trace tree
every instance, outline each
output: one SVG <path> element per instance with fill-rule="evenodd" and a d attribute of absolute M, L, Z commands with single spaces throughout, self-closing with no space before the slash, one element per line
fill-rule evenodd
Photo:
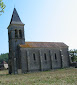
<path fill-rule="evenodd" d="M 4 10 L 6 6 L 5 5 L 2 0 L 0 0 L 0 16 L 3 12 L 4 14 Z"/>
<path fill-rule="evenodd" d="M 72 62 L 76 62 L 77 60 L 77 49 L 74 49 L 69 51 L 71 58 Z"/>

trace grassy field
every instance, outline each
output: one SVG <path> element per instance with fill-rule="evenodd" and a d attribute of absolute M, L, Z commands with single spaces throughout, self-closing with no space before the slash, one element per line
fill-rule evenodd
<path fill-rule="evenodd" d="M 77 85 L 77 68 L 69 68 L 67 69 L 62 69 L 49 71 L 41 72 L 30 73 L 17 75 L 10 75 L 6 74 L 8 73 L 7 69 L 6 71 L 0 71 L 0 85 Z"/>

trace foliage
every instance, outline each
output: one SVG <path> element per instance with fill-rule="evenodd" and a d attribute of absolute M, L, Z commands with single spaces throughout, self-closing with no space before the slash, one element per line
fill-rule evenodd
<path fill-rule="evenodd" d="M 8 53 L 4 53 L 6 54 L 1 54 L 0 57 L 0 64 L 4 62 L 3 61 L 7 62 L 8 64 Z"/>
<path fill-rule="evenodd" d="M 77 61 L 77 49 L 72 50 L 68 51 L 70 52 L 70 54 L 72 61 L 73 62 Z"/>
<path fill-rule="evenodd" d="M 8 73 L 7 69 L 6 71 L 0 71 L 0 76 L 1 74 L 0 81 L 0 85 L 77 85 L 77 69 L 75 68 L 70 68 L 66 69 L 62 69 L 47 71 L 41 72 L 29 73 L 25 74 L 13 75 L 7 75 Z"/>
<path fill-rule="evenodd" d="M 3 1 L 1 0 L 0 1 L 0 16 L 3 12 L 4 14 L 4 10 L 6 6 L 5 5 Z"/>

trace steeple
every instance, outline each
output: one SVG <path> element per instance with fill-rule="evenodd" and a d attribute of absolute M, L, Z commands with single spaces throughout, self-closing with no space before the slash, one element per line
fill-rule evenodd
<path fill-rule="evenodd" d="M 19 16 L 15 8 L 14 9 L 10 23 L 10 25 L 8 27 L 8 32 L 9 46 L 9 73 L 14 73 L 15 75 L 18 71 L 19 68 L 20 70 L 20 64 L 18 63 L 20 63 L 19 59 L 20 55 L 19 57 L 19 52 L 18 48 L 19 44 L 24 45 L 25 43 L 24 29 L 24 25 L 21 21 Z M 10 64 L 10 62 L 11 62 L 11 63 Z"/>
<path fill-rule="evenodd" d="M 14 8 L 12 16 L 10 23 L 11 24 L 23 24 L 15 8 Z"/>

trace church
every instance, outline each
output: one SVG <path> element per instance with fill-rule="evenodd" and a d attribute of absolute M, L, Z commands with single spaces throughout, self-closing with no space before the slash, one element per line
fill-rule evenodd
<path fill-rule="evenodd" d="M 8 29 L 8 33 L 9 47 L 9 58 L 8 62 L 9 66 L 9 74 L 17 74 L 31 72 L 40 71 L 44 71 L 53 69 L 68 68 L 69 66 L 70 60 L 69 62 L 69 57 L 68 46 L 62 42 L 25 42 L 24 29 L 24 25 L 21 20 L 16 10 L 16 9 L 15 7 L 11 18 L 11 19 L 10 23 L 7 29 Z"/>

